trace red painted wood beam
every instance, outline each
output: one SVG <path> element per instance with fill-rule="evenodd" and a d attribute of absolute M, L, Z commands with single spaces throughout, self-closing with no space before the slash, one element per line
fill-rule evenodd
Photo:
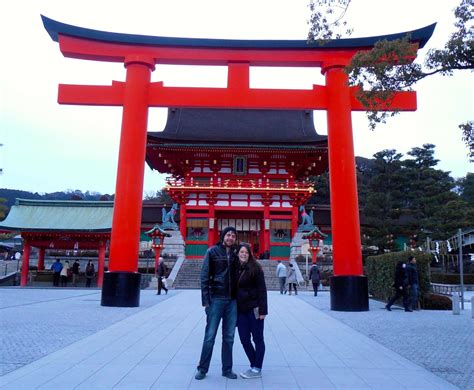
<path fill-rule="evenodd" d="M 327 110 L 327 87 L 319 85 L 314 85 L 312 90 L 270 89 L 252 89 L 245 85 L 248 80 L 240 76 L 235 80 L 231 78 L 228 88 L 164 87 L 162 82 L 150 83 L 148 105 L 156 107 L 169 107 L 175 106 L 195 108 L 235 108 L 258 109 L 298 109 Z M 111 86 L 76 85 L 64 84 L 59 84 L 58 103 L 62 104 L 83 105 L 118 106 L 122 105 L 125 87 L 125 83 L 114 81 Z M 376 109 L 381 111 L 413 111 L 417 109 L 416 98 L 416 92 L 396 92 L 393 100 L 388 107 L 381 103 Z M 351 88 L 351 107 L 353 111 L 365 111 L 366 107 L 359 102 L 356 96 L 357 88 Z"/>
<path fill-rule="evenodd" d="M 111 62 L 124 62 L 125 57 L 132 53 L 138 55 L 154 58 L 156 64 L 195 65 L 226 65 L 230 62 L 246 62 L 253 66 L 313 67 L 320 67 L 326 60 L 331 59 L 342 64 L 348 64 L 352 56 L 362 48 L 325 50 L 310 48 L 306 50 L 296 49 L 245 49 L 172 47 L 165 47 L 110 43 L 62 35 L 59 35 L 59 44 L 62 54 L 66 57 L 80 59 Z"/>

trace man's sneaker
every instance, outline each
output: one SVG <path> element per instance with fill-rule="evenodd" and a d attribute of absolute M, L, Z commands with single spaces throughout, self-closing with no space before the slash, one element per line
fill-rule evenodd
<path fill-rule="evenodd" d="M 229 372 L 224 373 L 221 375 L 229 379 L 237 379 L 238 375 L 231 371 Z"/>
<path fill-rule="evenodd" d="M 261 370 L 253 368 L 251 368 L 246 371 L 240 374 L 241 377 L 245 379 L 261 378 L 262 377 L 261 372 Z"/>
<path fill-rule="evenodd" d="M 197 380 L 201 380 L 205 378 L 206 375 L 207 374 L 201 371 L 199 369 L 195 375 L 195 379 Z"/>

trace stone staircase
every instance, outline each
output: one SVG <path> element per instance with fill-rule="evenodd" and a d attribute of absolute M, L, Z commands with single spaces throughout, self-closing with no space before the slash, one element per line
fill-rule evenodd
<path fill-rule="evenodd" d="M 173 287 L 177 289 L 200 289 L 200 273 L 203 261 L 202 259 L 191 260 L 185 259 L 173 283 Z"/>
<path fill-rule="evenodd" d="M 200 289 L 200 273 L 203 260 L 185 260 L 174 282 L 173 287 L 177 289 Z M 277 261 L 271 260 L 258 260 L 264 272 L 267 290 L 279 290 L 279 282 L 276 273 Z M 288 261 L 283 261 L 283 262 L 288 268 Z"/>

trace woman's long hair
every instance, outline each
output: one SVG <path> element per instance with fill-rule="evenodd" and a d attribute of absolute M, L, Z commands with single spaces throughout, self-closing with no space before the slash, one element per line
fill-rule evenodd
<path fill-rule="evenodd" d="M 255 276 L 257 272 L 261 270 L 261 265 L 257 262 L 252 253 L 250 245 L 246 243 L 240 243 L 238 247 L 237 254 L 239 253 L 242 247 L 246 248 L 249 254 L 247 265 L 247 269 L 249 273 L 250 276 Z"/>

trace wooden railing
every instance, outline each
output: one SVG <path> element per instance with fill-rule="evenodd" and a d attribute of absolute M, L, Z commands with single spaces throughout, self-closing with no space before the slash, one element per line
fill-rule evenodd
<path fill-rule="evenodd" d="M 306 181 L 293 181 L 287 180 L 277 183 L 262 179 L 220 179 L 214 181 L 210 180 L 181 179 L 177 179 L 168 177 L 166 180 L 168 186 L 176 188 L 183 187 L 187 187 L 198 188 L 203 187 L 226 188 L 267 189 L 283 189 L 292 190 L 296 189 L 307 190 L 313 188 L 313 183 Z"/>

